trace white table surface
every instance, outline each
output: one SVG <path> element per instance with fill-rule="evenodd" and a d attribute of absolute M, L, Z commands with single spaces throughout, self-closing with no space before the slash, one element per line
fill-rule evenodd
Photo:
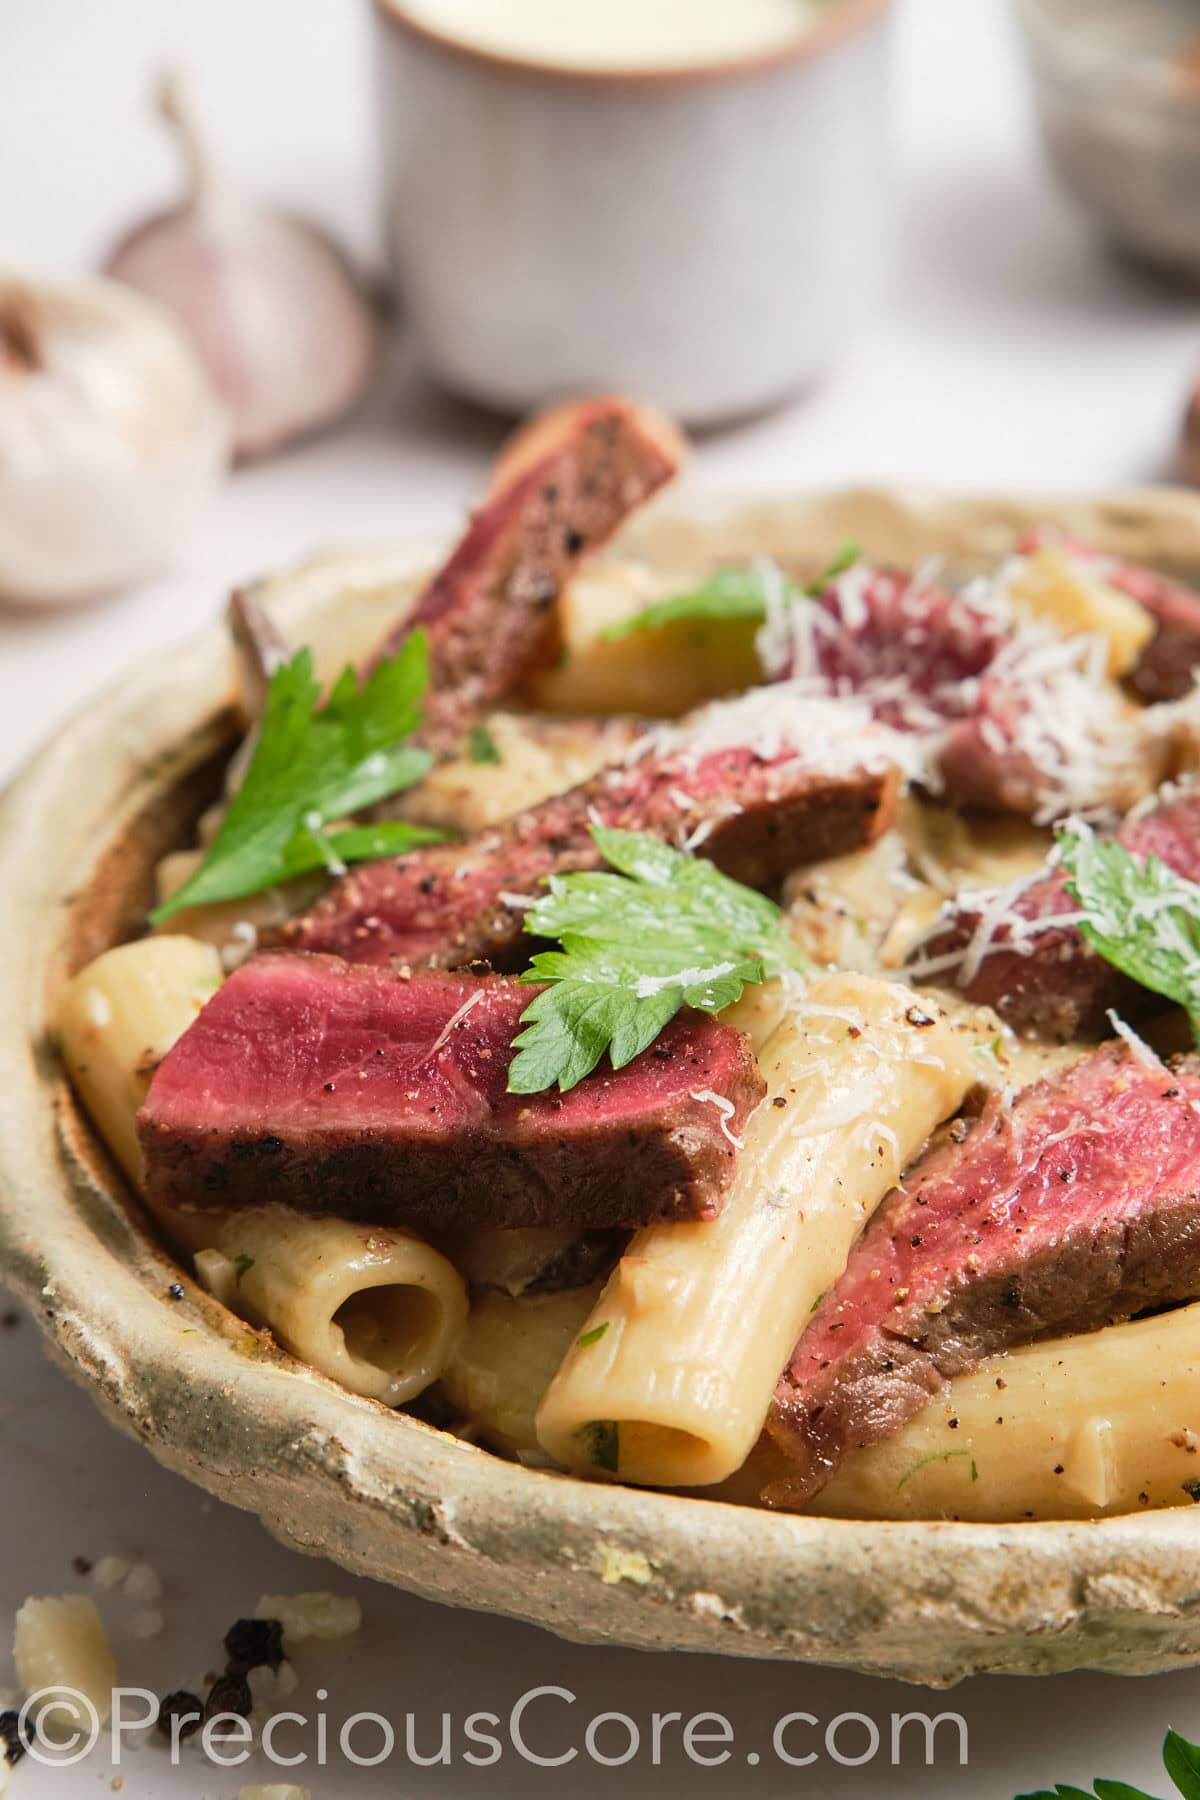
<path fill-rule="evenodd" d="M 577 1731 L 593 1713 L 720 1710 L 738 1731 L 727 1765 L 703 1770 L 676 1753 L 610 1770 L 578 1760 L 567 1769 L 410 1767 L 401 1756 L 377 1773 L 338 1765 L 296 1773 L 318 1797 L 412 1794 L 818 1794 L 1006 1800 L 1020 1789 L 1105 1774 L 1164 1790 L 1156 1745 L 1168 1721 L 1200 1737 L 1200 1677 L 972 1680 L 943 1700 L 892 1684 L 817 1670 L 568 1647 L 532 1629 L 440 1608 L 333 1572 L 274 1547 L 253 1519 L 214 1504 L 103 1426 L 86 1397 L 44 1364 L 28 1320 L 0 1334 L 0 1638 L 23 1595 L 79 1588 L 70 1559 L 122 1547 L 147 1554 L 167 1581 L 167 1633 L 140 1644 L 128 1634 L 129 1607 L 105 1600 L 125 1679 L 165 1690 L 211 1663 L 226 1624 L 261 1593 L 325 1585 L 360 1592 L 366 1624 L 357 1642 L 304 1659 L 296 1707 L 317 1712 L 316 1686 L 327 1686 L 331 1716 L 363 1708 L 418 1716 L 417 1749 L 435 1742 L 441 1712 L 503 1711 L 527 1688 L 554 1682 L 575 1691 Z M 882 479 L 981 487 L 1083 490 L 1162 478 L 1187 381 L 1200 362 L 1196 298 L 1164 292 L 1105 259 L 1047 181 L 1037 155 L 1011 23 L 1000 0 L 900 0 L 898 52 L 905 232 L 891 305 L 875 332 L 799 406 L 703 444 L 691 480 L 709 491 Z M 168 54 L 187 61 L 223 152 L 265 189 L 326 214 L 366 253 L 374 247 L 368 33 L 357 5 L 334 0 L 0 0 L 0 247 L 13 263 L 64 271 L 92 261 L 121 226 L 170 188 L 170 156 L 142 110 L 148 71 Z M 401 356 L 392 387 L 352 430 L 236 477 L 165 579 L 93 612 L 0 617 L 0 776 L 6 775 L 77 703 L 151 647 L 183 637 L 215 614 L 230 583 L 321 544 L 378 541 L 451 529 L 485 468 L 498 428 L 433 394 Z M 946 1752 L 938 1765 L 782 1768 L 769 1757 L 771 1721 L 789 1711 L 869 1713 L 888 1736 L 888 1715 L 928 1706 L 960 1711 L 969 1728 L 969 1770 Z M 150 1747 L 126 1762 L 123 1793 L 143 1800 L 232 1795 L 250 1772 L 220 1773 L 193 1756 L 175 1771 Z M 15 1794 L 68 1799 L 105 1790 L 116 1771 L 101 1753 L 71 1772 L 19 1768 Z M 545 1750 L 565 1723 L 546 1711 Z"/>

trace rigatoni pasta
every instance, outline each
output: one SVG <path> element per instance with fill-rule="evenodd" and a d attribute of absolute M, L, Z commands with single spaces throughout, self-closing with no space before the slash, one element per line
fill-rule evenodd
<path fill-rule="evenodd" d="M 107 1143 L 132 1181 L 140 1183 L 143 1159 L 136 1132 L 136 1116 L 159 1061 L 193 1021 L 222 980 L 221 962 L 214 948 L 189 937 L 173 935 L 135 941 L 106 952 L 79 972 L 66 987 L 57 1008 L 56 1027 L 71 1080 Z"/>
<path fill-rule="evenodd" d="M 840 1272 L 852 1240 L 929 1133 L 958 1106 L 970 1082 L 970 1034 L 925 1011 L 913 991 L 865 976 L 837 975 L 821 978 L 770 1038 L 760 1060 L 769 1093 L 747 1128 L 733 1188 L 715 1221 L 649 1228 L 635 1236 L 546 1395 L 538 1416 L 538 1441 L 556 1460 L 573 1469 L 608 1471 L 634 1483 L 700 1487 L 722 1481 L 743 1463 L 762 1426 L 780 1370 L 815 1302 Z M 914 1011 L 931 1022 L 916 1032 L 905 1015 Z"/>
<path fill-rule="evenodd" d="M 221 961 L 213 945 L 175 934 L 141 939 L 105 952 L 77 974 L 62 993 L 56 1012 L 56 1028 L 72 1083 L 109 1148 L 135 1187 L 142 1188 L 143 1160 L 135 1120 L 159 1062 L 196 1017 L 223 980 Z M 192 1251 L 211 1243 L 221 1221 L 159 1207 L 156 1214 L 169 1234 Z"/>
<path fill-rule="evenodd" d="M 217 1245 L 234 1269 L 236 1308 L 253 1322 L 267 1324 L 286 1349 L 356 1393 L 394 1407 L 416 1397 L 442 1373 L 467 1319 L 467 1295 L 462 1278 L 444 1256 L 411 1233 L 356 1225 L 334 1218 L 305 1219 L 281 1207 L 229 1215 Z"/>
<path fill-rule="evenodd" d="M 535 1423 L 537 1412 L 548 1387 L 572 1344 L 578 1339 L 601 1293 L 600 1282 L 584 1288 L 567 1289 L 557 1293 L 515 1297 L 499 1292 L 486 1292 L 473 1301 L 467 1325 L 442 1373 L 442 1388 L 448 1400 L 470 1422 L 484 1443 L 524 1459 L 541 1458 Z"/>
<path fill-rule="evenodd" d="M 1014 1349 L 955 1379 L 911 1423 L 881 1443 L 850 1453 L 819 1497 L 818 1512 L 848 1518 L 956 1518 L 980 1521 L 1091 1517 L 1193 1502 L 1200 1496 L 1200 1305 L 1193 1304 L 1169 1313 Z"/>

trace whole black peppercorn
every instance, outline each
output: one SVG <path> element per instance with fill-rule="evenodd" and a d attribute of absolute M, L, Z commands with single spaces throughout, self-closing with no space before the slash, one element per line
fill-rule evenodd
<path fill-rule="evenodd" d="M 0 1711 L 0 1754 L 10 1767 L 15 1765 L 25 1753 L 26 1745 L 22 1737 L 20 1727 L 20 1716 L 14 1709 Z"/>
<path fill-rule="evenodd" d="M 222 1714 L 235 1714 L 248 1718 L 253 1704 L 253 1697 L 245 1676 L 238 1673 L 227 1673 L 217 1678 L 210 1689 L 204 1705 L 204 1717 L 205 1723 Z"/>
<path fill-rule="evenodd" d="M 228 1658 L 227 1674 L 243 1674 L 253 1668 L 265 1666 L 276 1672 L 284 1657 L 281 1622 L 276 1619 L 243 1618 L 236 1621 L 225 1634 L 224 1643 Z"/>
<path fill-rule="evenodd" d="M 162 1735 L 175 1741 L 182 1741 L 194 1735 L 200 1728 L 204 1711 L 204 1706 L 199 1696 L 187 1690 L 176 1690 L 165 1696 L 160 1703 L 157 1724 L 158 1729 Z"/>

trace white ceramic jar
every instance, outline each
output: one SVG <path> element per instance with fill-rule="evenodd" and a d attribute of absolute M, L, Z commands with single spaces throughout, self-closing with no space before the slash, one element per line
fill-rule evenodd
<path fill-rule="evenodd" d="M 611 69 L 537 62 L 469 44 L 419 22 L 407 0 L 377 0 L 387 237 L 404 309 L 427 366 L 447 389 L 510 413 L 587 389 L 618 388 L 649 400 L 693 426 L 715 423 L 771 406 L 807 384 L 870 317 L 881 296 L 890 252 L 888 0 L 825 0 L 812 22 L 783 47 L 717 63 Z"/>

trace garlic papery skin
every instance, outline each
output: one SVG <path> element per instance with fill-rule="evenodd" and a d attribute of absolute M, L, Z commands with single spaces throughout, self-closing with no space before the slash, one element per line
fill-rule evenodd
<path fill-rule="evenodd" d="M 346 258 L 323 232 L 297 217 L 251 205 L 215 174 L 173 79 L 161 84 L 159 110 L 180 138 L 188 169 L 189 187 L 181 205 L 146 222 L 124 239 L 107 261 L 106 273 L 145 292 L 169 308 L 185 328 L 233 420 L 235 452 L 241 458 L 259 457 L 329 424 L 351 408 L 364 389 L 376 359 L 379 323 Z"/>
<path fill-rule="evenodd" d="M 195 354 L 172 318 L 148 300 L 113 283 L 93 279 L 68 285 L 27 281 L 0 270 L 0 601 L 28 605 L 77 603 L 135 583 L 160 569 L 220 483 L 230 456 L 228 420 Z"/>

